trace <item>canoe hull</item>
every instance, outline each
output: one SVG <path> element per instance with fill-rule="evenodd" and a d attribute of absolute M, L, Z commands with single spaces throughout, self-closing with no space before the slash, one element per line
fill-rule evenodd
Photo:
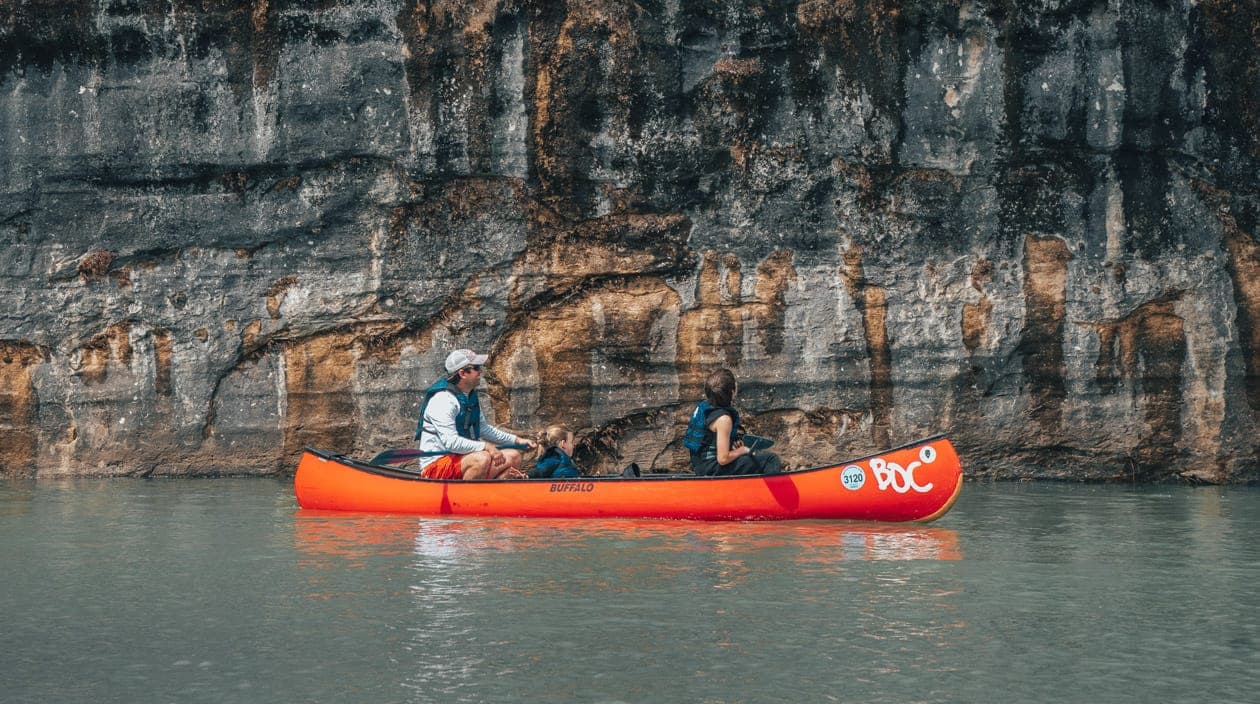
<path fill-rule="evenodd" d="M 300 507 L 312 509 L 433 515 L 540 517 L 559 518 L 616 517 L 722 520 L 838 519 L 897 522 L 934 520 L 950 509 L 962 486 L 961 464 L 949 438 L 939 436 L 850 462 L 770 476 L 716 477 L 669 475 L 638 478 L 592 477 L 575 480 L 535 480 L 455 481 L 426 479 L 408 471 L 378 466 L 309 448 L 304 451 L 293 482 Z"/>

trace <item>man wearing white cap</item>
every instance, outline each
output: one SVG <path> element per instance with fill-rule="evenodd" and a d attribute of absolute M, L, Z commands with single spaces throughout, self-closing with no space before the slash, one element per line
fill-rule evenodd
<path fill-rule="evenodd" d="M 423 399 L 416 434 L 421 452 L 420 465 L 424 477 L 442 479 L 488 479 L 520 477 L 521 453 L 514 449 L 499 450 L 499 445 L 524 445 L 534 448 L 535 442 L 491 425 L 482 418 L 477 391 L 487 357 L 466 349 L 458 349 L 449 354 L 444 364 L 447 376 L 427 388 Z"/>

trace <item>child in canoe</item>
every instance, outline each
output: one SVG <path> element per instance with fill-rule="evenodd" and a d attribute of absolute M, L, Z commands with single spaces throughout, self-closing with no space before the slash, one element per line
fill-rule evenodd
<path fill-rule="evenodd" d="M 531 478 L 560 479 L 577 478 L 581 475 L 572 459 L 575 437 L 573 432 L 562 426 L 555 425 L 549 427 L 537 437 L 537 443 L 543 451 L 533 468 L 527 475 Z"/>
<path fill-rule="evenodd" d="M 740 439 L 739 412 L 732 406 L 739 388 L 732 371 L 723 368 L 710 373 L 705 384 L 705 400 L 700 402 L 693 412 L 682 443 L 690 450 L 692 468 L 695 474 L 703 476 L 716 475 L 777 474 L 781 471 L 781 461 L 777 454 L 761 451 L 754 454 Z"/>

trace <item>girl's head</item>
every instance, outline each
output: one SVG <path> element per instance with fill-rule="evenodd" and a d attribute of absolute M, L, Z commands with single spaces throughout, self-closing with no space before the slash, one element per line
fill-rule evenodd
<path fill-rule="evenodd" d="M 705 383 L 705 397 L 709 404 L 716 407 L 730 407 L 733 403 L 738 388 L 734 375 L 729 369 L 721 368 L 709 374 Z"/>
<path fill-rule="evenodd" d="M 575 438 L 574 433 L 563 426 L 558 425 L 554 425 L 547 428 L 538 436 L 537 441 L 540 447 L 545 450 L 555 447 L 559 448 L 566 454 L 572 456 L 574 449 L 574 444 Z"/>

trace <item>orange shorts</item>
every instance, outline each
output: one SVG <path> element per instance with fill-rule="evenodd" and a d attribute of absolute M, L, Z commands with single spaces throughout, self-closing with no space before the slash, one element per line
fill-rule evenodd
<path fill-rule="evenodd" d="M 422 473 L 423 477 L 435 479 L 462 479 L 463 475 L 462 461 L 463 455 L 459 454 L 447 454 L 441 456 L 425 467 Z"/>

